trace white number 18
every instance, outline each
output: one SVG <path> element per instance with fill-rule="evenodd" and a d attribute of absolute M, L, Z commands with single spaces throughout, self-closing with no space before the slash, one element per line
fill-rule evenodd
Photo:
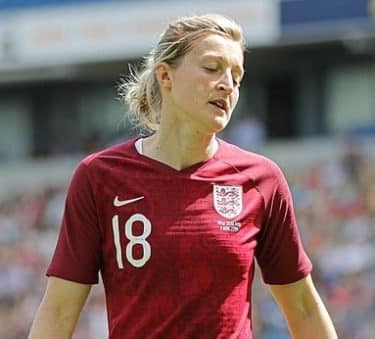
<path fill-rule="evenodd" d="M 142 214 L 136 214 L 132 215 L 125 223 L 125 235 L 129 241 L 126 247 L 126 257 L 129 263 L 134 266 L 138 268 L 144 266 L 151 256 L 151 247 L 149 243 L 146 239 L 151 233 L 151 223 L 149 219 Z M 119 221 L 118 215 L 114 215 L 112 219 L 112 226 L 114 239 L 114 243 L 116 251 L 116 258 L 118 266 L 122 270 L 124 267 L 122 259 L 122 250 L 120 242 L 120 238 Z M 133 257 L 133 247 L 138 244 L 142 246 L 143 250 L 143 255 L 141 258 L 137 259 Z M 136 222 L 141 222 L 143 225 L 143 233 L 137 236 L 133 234 L 133 224 Z"/>

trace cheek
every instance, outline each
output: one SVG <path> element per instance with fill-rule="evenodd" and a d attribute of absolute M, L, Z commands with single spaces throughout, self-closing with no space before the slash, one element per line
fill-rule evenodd
<path fill-rule="evenodd" d="M 239 98 L 239 94 L 238 90 L 234 92 L 232 98 L 232 109 L 233 111 L 237 103 Z"/>
<path fill-rule="evenodd" d="M 185 93 L 184 95 L 188 103 L 188 104 L 199 105 L 200 105 L 206 101 L 207 93 L 207 83 L 205 83 L 203 79 L 199 78 L 196 81 L 192 82 L 189 86 L 189 88 L 185 88 Z"/>
<path fill-rule="evenodd" d="M 198 94 L 203 93 L 204 93 L 205 85 L 201 83 L 203 82 L 198 82 L 198 84 L 195 88 L 195 90 L 196 90 Z"/>

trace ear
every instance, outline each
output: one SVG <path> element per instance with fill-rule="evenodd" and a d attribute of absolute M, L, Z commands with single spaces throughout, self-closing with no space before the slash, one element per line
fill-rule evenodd
<path fill-rule="evenodd" d="M 161 62 L 156 66 L 155 70 L 155 74 L 158 81 L 160 87 L 163 88 L 169 89 L 171 86 L 171 69 L 170 65 L 165 62 Z"/>

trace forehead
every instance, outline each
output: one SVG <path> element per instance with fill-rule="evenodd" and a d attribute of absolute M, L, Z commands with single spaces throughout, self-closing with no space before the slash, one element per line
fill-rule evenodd
<path fill-rule="evenodd" d="M 208 34 L 193 42 L 191 51 L 188 54 L 195 58 L 202 58 L 217 57 L 225 60 L 242 68 L 244 58 L 242 48 L 240 42 L 235 41 L 229 38 L 222 36 L 218 34 Z"/>

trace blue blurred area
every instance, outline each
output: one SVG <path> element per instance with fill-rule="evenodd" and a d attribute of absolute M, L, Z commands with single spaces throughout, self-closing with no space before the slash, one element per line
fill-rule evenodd
<path fill-rule="evenodd" d="M 332 0 L 328 1 L 324 0 L 304 0 L 302 1 L 291 1 L 281 2 L 281 26 L 287 26 L 297 24 L 316 23 L 328 21 L 336 22 L 345 20 L 358 19 L 371 19 L 370 4 L 371 0 Z"/>
<path fill-rule="evenodd" d="M 20 10 L 50 6 L 78 5 L 83 4 L 95 4 L 100 3 L 107 4 L 113 2 L 140 2 L 135 0 L 0 0 L 0 11 L 9 10 Z"/>

